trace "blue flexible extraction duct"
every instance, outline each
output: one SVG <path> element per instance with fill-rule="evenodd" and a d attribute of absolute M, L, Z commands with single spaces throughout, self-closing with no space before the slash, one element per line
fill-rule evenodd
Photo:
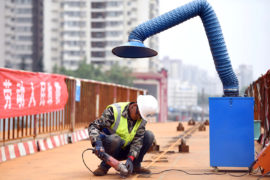
<path fill-rule="evenodd" d="M 114 48 L 112 51 L 114 54 L 120 57 L 133 58 L 137 58 L 150 57 L 158 54 L 153 50 L 144 46 L 142 42 L 149 37 L 156 34 L 168 29 L 183 22 L 192 18 L 196 16 L 200 16 L 204 26 L 210 46 L 216 69 L 223 84 L 224 96 L 238 96 L 239 92 L 238 81 L 236 76 L 232 69 L 229 56 L 227 50 L 225 43 L 220 25 L 215 13 L 210 4 L 205 0 L 196 0 L 189 3 L 164 14 L 137 26 L 129 35 L 129 42 L 125 45 Z"/>

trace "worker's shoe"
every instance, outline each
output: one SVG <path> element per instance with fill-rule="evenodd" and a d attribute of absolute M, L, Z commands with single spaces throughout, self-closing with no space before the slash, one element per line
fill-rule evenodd
<path fill-rule="evenodd" d="M 108 169 L 104 167 L 100 166 L 92 173 L 96 176 L 102 176 L 106 175 L 109 169 Z"/>
<path fill-rule="evenodd" d="M 133 172 L 135 174 L 151 174 L 151 171 L 148 169 L 141 167 L 134 167 Z"/>

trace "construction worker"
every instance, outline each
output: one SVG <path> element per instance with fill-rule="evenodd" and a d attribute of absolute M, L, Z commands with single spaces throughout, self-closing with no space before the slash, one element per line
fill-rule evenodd
<path fill-rule="evenodd" d="M 136 102 L 124 102 L 112 104 L 108 106 L 104 111 L 101 117 L 97 119 L 89 125 L 88 129 L 91 142 L 93 147 L 95 147 L 96 153 L 99 157 L 99 153 L 104 151 L 118 160 L 126 160 L 125 164 L 129 173 L 146 174 L 151 174 L 150 170 L 142 167 L 141 163 L 145 154 L 151 146 L 154 140 L 154 136 L 152 132 L 148 130 L 145 130 L 145 126 L 149 118 L 157 113 L 158 107 L 157 99 L 150 95 L 139 95 Z M 94 175 L 99 176 L 106 175 L 110 167 L 106 162 L 102 161 L 98 168 L 94 171 Z"/>

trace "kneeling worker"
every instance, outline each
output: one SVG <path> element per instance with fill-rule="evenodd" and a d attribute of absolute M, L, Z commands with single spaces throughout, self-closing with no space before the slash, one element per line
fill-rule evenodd
<path fill-rule="evenodd" d="M 136 102 L 121 102 L 109 105 L 104 111 L 101 117 L 97 119 L 89 125 L 88 129 L 91 142 L 97 153 L 104 151 L 112 156 L 118 160 L 126 160 L 125 164 L 130 174 L 131 173 L 144 174 L 148 174 L 152 173 L 148 169 L 141 167 L 141 163 L 145 154 L 151 146 L 154 140 L 154 136 L 151 131 L 145 130 L 145 126 L 149 117 L 157 113 L 158 109 L 158 105 L 157 101 L 153 96 L 149 95 L 139 95 Z M 106 175 L 111 166 L 102 161 L 98 168 L 94 171 L 94 175 L 99 176 Z"/>

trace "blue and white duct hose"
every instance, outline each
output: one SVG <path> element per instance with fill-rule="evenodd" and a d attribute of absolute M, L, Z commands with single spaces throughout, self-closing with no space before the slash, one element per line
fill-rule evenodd
<path fill-rule="evenodd" d="M 239 96 L 239 89 L 237 77 L 233 71 L 230 60 L 225 43 L 220 25 L 216 15 L 213 9 L 209 3 L 205 0 L 196 0 L 173 10 L 150 20 L 137 26 L 130 34 L 128 40 L 131 46 L 139 44 L 144 47 L 143 42 L 146 39 L 151 36 L 161 32 L 181 23 L 194 17 L 198 15 L 201 19 L 203 23 L 207 36 L 214 61 L 216 69 L 221 80 L 223 85 L 224 96 Z M 118 55 L 115 48 L 112 53 L 121 57 L 125 56 Z M 128 47 L 127 54 L 130 54 L 132 50 L 131 51 Z M 133 58 L 137 58 L 131 55 L 126 57 Z M 152 56 L 158 53 L 152 53 Z M 154 51 L 149 48 L 144 49 L 150 49 L 150 51 Z M 144 56 L 149 58 L 150 56 Z M 135 53 L 138 54 L 138 52 Z"/>

